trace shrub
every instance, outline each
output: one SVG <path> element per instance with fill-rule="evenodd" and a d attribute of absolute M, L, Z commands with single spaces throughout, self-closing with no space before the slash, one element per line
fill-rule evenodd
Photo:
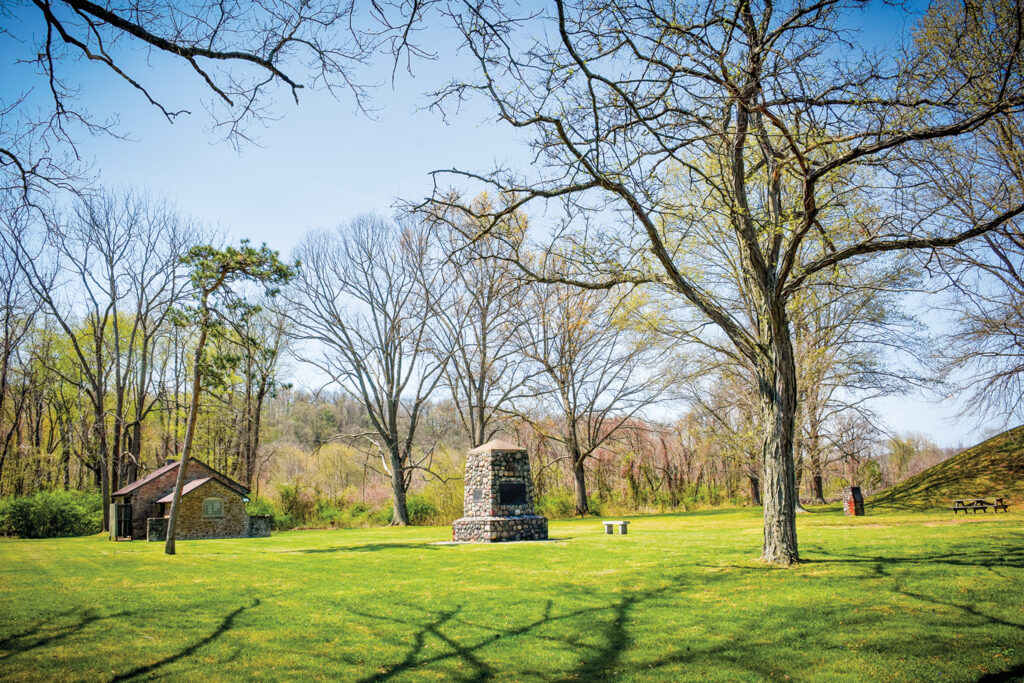
<path fill-rule="evenodd" d="M 268 499 L 261 497 L 252 497 L 246 505 L 246 511 L 248 515 L 265 516 L 272 516 L 278 512 L 273 503 Z"/>
<path fill-rule="evenodd" d="M 429 523 L 437 525 L 449 524 L 454 520 L 463 516 L 464 491 L 460 481 L 456 486 L 449 482 L 441 482 L 436 480 L 427 483 L 422 493 L 435 507 L 436 511 Z"/>
<path fill-rule="evenodd" d="M 292 529 L 299 525 L 293 516 L 287 513 L 279 511 L 276 511 L 272 518 L 273 530 L 278 531 L 283 531 Z"/>
<path fill-rule="evenodd" d="M 319 498 L 314 500 L 305 493 L 299 494 L 296 487 L 284 485 L 276 487 L 279 493 L 283 492 L 288 508 L 267 498 L 253 498 L 246 506 L 247 513 L 251 515 L 264 515 L 272 517 L 272 524 L 275 531 L 289 530 L 298 527 L 337 527 L 344 528 L 381 526 L 389 523 L 391 514 L 390 508 L 383 510 L 373 508 L 363 502 L 356 502 L 346 506 L 342 502 Z M 303 516 L 299 517 L 294 511 L 300 512 Z"/>
<path fill-rule="evenodd" d="M 309 521 L 316 523 L 334 526 L 343 525 L 348 515 L 342 510 L 337 509 L 327 500 L 320 499 L 316 502 L 314 510 L 314 519 Z"/>
<path fill-rule="evenodd" d="M 538 497 L 535 507 L 538 513 L 546 517 L 555 519 L 569 517 L 574 513 L 574 500 L 572 494 L 564 491 L 558 492 Z"/>
<path fill-rule="evenodd" d="M 386 525 L 390 521 L 391 515 L 391 510 L 389 505 L 384 508 L 374 508 L 367 504 L 362 502 L 355 502 L 344 509 L 344 519 L 339 523 L 343 526 L 350 527 L 358 527 L 362 528 Z"/>
<path fill-rule="evenodd" d="M 273 530 L 278 531 L 290 529 L 295 527 L 296 523 L 293 516 L 282 511 L 271 501 L 265 498 L 259 497 L 255 497 L 248 502 L 246 506 L 246 512 L 251 515 L 270 516 Z"/>
<path fill-rule="evenodd" d="M 406 505 L 410 525 L 427 525 L 438 522 L 439 513 L 436 505 L 431 501 L 429 497 L 423 494 L 409 494 L 406 498 Z M 394 517 L 393 504 L 390 503 L 384 508 L 383 515 L 385 523 L 390 523 Z"/>
<path fill-rule="evenodd" d="M 575 492 L 564 490 L 539 497 L 535 505 L 536 513 L 552 519 L 569 518 L 576 515 L 575 504 Z M 600 516 L 603 505 L 601 499 L 597 497 L 588 497 L 588 506 L 592 515 Z"/>
<path fill-rule="evenodd" d="M 412 525 L 424 525 L 434 523 L 438 515 L 438 508 L 426 495 L 420 494 L 413 494 L 408 496 L 406 501 L 410 522 Z"/>
<path fill-rule="evenodd" d="M 102 506 L 100 494 L 76 491 L 57 491 L 53 492 L 40 492 L 32 496 L 0 501 L 0 535 L 39 538 L 77 536 L 98 533 L 102 528 Z"/>
<path fill-rule="evenodd" d="M 315 505 L 315 501 L 310 493 L 303 491 L 299 485 L 282 484 L 276 486 L 277 491 L 280 502 L 280 511 L 295 521 L 291 526 L 306 522 L 312 515 Z"/>
<path fill-rule="evenodd" d="M 371 507 L 366 504 L 361 502 L 356 502 L 349 505 L 348 512 L 351 517 L 355 517 L 362 516 L 371 511 Z"/>

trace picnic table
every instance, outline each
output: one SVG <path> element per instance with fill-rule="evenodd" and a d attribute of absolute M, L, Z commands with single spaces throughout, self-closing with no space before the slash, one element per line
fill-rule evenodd
<path fill-rule="evenodd" d="M 951 508 L 954 512 L 955 516 L 960 510 L 966 513 L 970 511 L 975 514 L 979 511 L 986 512 L 989 507 L 992 507 L 994 512 L 998 512 L 999 508 L 1008 513 L 1008 503 L 1006 498 L 998 497 L 991 501 L 981 498 L 964 498 L 952 500 L 953 504 Z"/>

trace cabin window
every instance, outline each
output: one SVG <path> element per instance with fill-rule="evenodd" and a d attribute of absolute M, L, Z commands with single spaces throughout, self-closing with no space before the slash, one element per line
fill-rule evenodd
<path fill-rule="evenodd" d="M 219 498 L 205 498 L 203 501 L 203 517 L 208 518 L 223 517 L 223 501 Z"/>

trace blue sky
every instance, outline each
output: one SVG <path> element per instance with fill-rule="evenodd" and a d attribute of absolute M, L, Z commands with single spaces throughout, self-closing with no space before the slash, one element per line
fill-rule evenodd
<path fill-rule="evenodd" d="M 132 139 L 125 141 L 102 136 L 83 139 L 79 149 L 105 185 L 142 187 L 173 200 L 183 211 L 224 230 L 230 237 L 265 242 L 287 254 L 308 228 L 329 226 L 366 211 L 388 212 L 396 197 L 419 198 L 430 193 L 430 170 L 445 168 L 487 169 L 496 162 L 520 165 L 529 163 L 529 153 L 509 128 L 497 124 L 489 109 L 472 104 L 447 122 L 425 109 L 427 92 L 473 64 L 455 54 L 455 37 L 441 33 L 433 38 L 440 60 L 415 64 L 415 78 L 400 70 L 392 86 L 391 65 L 383 59 L 363 80 L 380 83 L 371 104 L 378 109 L 371 118 L 358 112 L 350 99 L 304 90 L 297 106 L 287 97 L 278 98 L 273 111 L 279 118 L 257 133 L 259 146 L 248 145 L 237 151 L 207 130 L 210 122 L 200 103 L 210 97 L 194 74 L 151 55 L 148 67 L 138 63 L 137 70 L 169 104 L 196 112 L 170 124 L 133 89 L 94 64 L 76 64 L 72 75 L 83 83 L 82 104 L 98 117 L 117 116 L 122 131 Z M 931 404 L 918 395 L 884 400 L 876 405 L 892 429 L 923 431 L 944 445 L 973 442 L 984 429 L 971 419 L 958 423 L 953 418 L 959 406 Z M 906 28 L 909 16 L 904 9 L 878 4 L 854 20 L 864 28 L 862 38 L 881 47 Z M 0 49 L 5 71 L 0 89 L 5 99 L 31 85 L 42 87 L 26 66 L 10 68 L 11 40 L 1 39 Z M 4 21 L 17 22 L 19 17 L 5 17 Z"/>

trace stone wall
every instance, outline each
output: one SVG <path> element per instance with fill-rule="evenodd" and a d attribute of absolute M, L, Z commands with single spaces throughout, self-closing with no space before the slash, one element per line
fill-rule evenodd
<path fill-rule="evenodd" d="M 245 537 L 255 538 L 260 537 L 269 537 L 271 534 L 272 520 L 270 516 L 248 516 Z M 168 518 L 164 517 L 147 519 L 147 540 L 153 542 L 162 542 L 166 540 Z M 178 539 L 185 538 L 179 532 Z"/>
<path fill-rule="evenodd" d="M 175 536 L 180 540 L 207 538 L 221 538 L 244 537 L 248 535 L 249 522 L 245 507 L 239 494 L 216 480 L 211 480 L 182 497 L 179 504 L 178 517 Z M 203 499 L 211 497 L 221 498 L 223 505 L 223 516 L 214 518 L 203 517 Z"/>
<path fill-rule="evenodd" d="M 254 516 L 248 517 L 248 537 L 269 537 L 271 533 L 272 520 L 270 516 Z"/>
<path fill-rule="evenodd" d="M 166 540 L 167 526 L 167 518 L 161 517 L 147 519 L 147 530 L 146 539 L 150 542 L 162 542 Z"/>

